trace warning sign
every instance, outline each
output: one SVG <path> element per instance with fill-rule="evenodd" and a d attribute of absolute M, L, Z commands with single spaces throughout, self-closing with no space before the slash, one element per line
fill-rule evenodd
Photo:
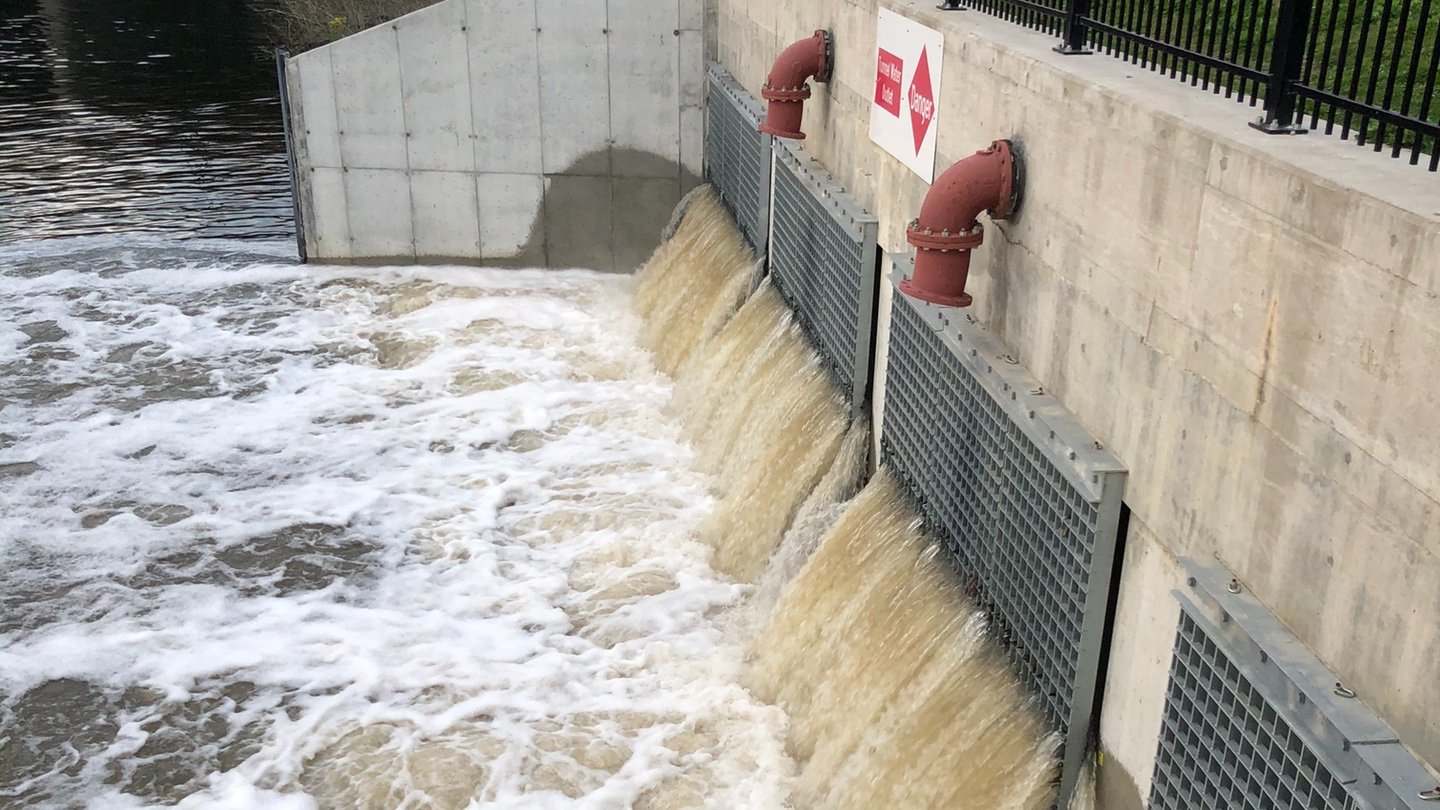
<path fill-rule="evenodd" d="M 893 116 L 899 118 L 902 90 L 903 60 L 880 47 L 878 51 L 878 59 L 875 98 L 874 103 Z"/>
<path fill-rule="evenodd" d="M 878 12 L 875 89 L 870 118 L 871 139 L 929 183 L 933 181 L 941 68 L 943 56 L 943 36 L 937 31 L 883 8 Z"/>

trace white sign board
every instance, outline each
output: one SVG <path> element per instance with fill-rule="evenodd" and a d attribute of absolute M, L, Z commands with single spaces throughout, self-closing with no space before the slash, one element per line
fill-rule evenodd
<path fill-rule="evenodd" d="M 943 34 L 881 7 L 878 17 L 876 55 L 876 76 L 870 116 L 870 136 L 873 141 L 902 162 L 927 182 L 933 181 L 934 171 L 941 72 L 943 53 Z"/>

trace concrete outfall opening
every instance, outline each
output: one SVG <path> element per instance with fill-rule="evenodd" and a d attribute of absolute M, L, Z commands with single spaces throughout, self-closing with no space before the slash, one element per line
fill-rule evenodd
<path fill-rule="evenodd" d="M 977 218 L 982 211 L 988 211 L 993 220 L 1005 220 L 1018 209 L 1023 189 L 1023 168 L 1012 142 L 998 139 L 985 149 L 957 162 L 939 176 L 925 196 L 919 216 L 907 225 L 906 241 L 917 249 L 914 275 L 900 284 L 900 290 L 910 296 L 941 306 L 969 307 L 974 299 L 965 291 L 972 250 L 983 244 L 983 227 Z"/>
<path fill-rule="evenodd" d="M 758 127 L 760 132 L 787 139 L 802 140 L 807 136 L 801 130 L 804 102 L 813 93 L 806 81 L 812 77 L 819 83 L 829 83 L 833 70 L 833 38 L 827 30 L 815 30 L 813 36 L 791 43 L 776 59 L 761 90 L 761 95 L 768 103 L 766 121 Z"/>

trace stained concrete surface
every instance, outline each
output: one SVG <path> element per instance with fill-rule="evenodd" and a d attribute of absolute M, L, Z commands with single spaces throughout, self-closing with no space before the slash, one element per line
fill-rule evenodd
<path fill-rule="evenodd" d="M 672 205 L 699 180 L 703 156 L 702 0 L 655 4 L 649 0 L 506 0 L 445 0 L 420 11 L 291 59 L 288 65 L 302 226 L 309 256 L 314 260 L 376 263 L 449 262 L 570 266 L 624 272 L 633 271 L 656 244 Z"/>

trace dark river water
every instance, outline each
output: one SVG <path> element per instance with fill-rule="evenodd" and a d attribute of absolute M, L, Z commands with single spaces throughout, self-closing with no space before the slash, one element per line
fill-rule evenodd
<path fill-rule="evenodd" d="M 227 0 L 0 0 L 0 809 L 354 810 L 504 808 L 783 807 L 783 713 L 759 702 L 736 682 L 743 652 L 719 623 L 744 590 L 713 571 L 694 532 L 713 502 L 668 407 L 669 385 L 639 346 L 629 278 L 581 271 L 462 268 L 349 268 L 297 263 L 272 59 L 254 11 Z"/>
<path fill-rule="evenodd" d="M 267 50 L 263 19 L 249 4 L 235 0 L 0 0 L 0 244 L 45 237 L 124 233 L 227 239 L 285 239 L 293 232 L 273 58 Z"/>

